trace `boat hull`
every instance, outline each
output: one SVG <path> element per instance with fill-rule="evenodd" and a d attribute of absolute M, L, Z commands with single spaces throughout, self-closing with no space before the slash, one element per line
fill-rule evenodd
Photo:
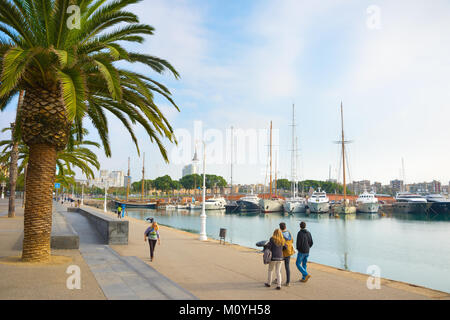
<path fill-rule="evenodd" d="M 443 214 L 450 214 L 450 202 L 432 202 L 429 211 L 430 213 Z"/>
<path fill-rule="evenodd" d="M 329 212 L 330 208 L 330 206 L 328 202 L 308 202 L 308 206 L 310 211 L 310 213 L 324 213 Z"/>
<path fill-rule="evenodd" d="M 284 208 L 286 212 L 293 213 L 302 213 L 306 212 L 306 205 L 305 203 L 297 202 L 285 202 L 284 204 Z"/>
<path fill-rule="evenodd" d="M 239 210 L 244 212 L 249 211 L 257 211 L 261 209 L 259 204 L 249 201 L 241 200 L 237 200 L 236 203 L 238 204 L 239 208 Z"/>
<path fill-rule="evenodd" d="M 396 202 L 391 206 L 393 206 L 393 210 L 397 212 L 403 213 L 420 214 L 427 213 L 429 208 L 431 207 L 432 203 L 425 203 L 421 202 L 419 203 L 403 202 Z"/>
<path fill-rule="evenodd" d="M 151 202 L 149 203 L 137 203 L 129 202 L 115 201 L 115 206 L 117 207 L 121 205 L 123 205 L 127 208 L 156 208 L 156 203 Z"/>
<path fill-rule="evenodd" d="M 377 213 L 379 209 L 380 206 L 379 203 L 358 203 L 357 206 L 357 212 L 364 213 Z"/>
<path fill-rule="evenodd" d="M 338 205 L 334 207 L 334 213 L 339 214 L 352 214 L 356 213 L 356 208 L 355 206 L 347 205 Z"/>
<path fill-rule="evenodd" d="M 284 210 L 283 205 L 284 201 L 280 199 L 261 199 L 260 202 L 261 211 L 265 213 L 274 212 L 283 212 Z"/>

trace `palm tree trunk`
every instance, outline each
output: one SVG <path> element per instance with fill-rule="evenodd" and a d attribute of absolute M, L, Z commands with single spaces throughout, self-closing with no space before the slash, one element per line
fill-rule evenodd
<path fill-rule="evenodd" d="M 18 123 L 19 117 L 20 109 L 23 102 L 24 90 L 20 91 L 20 92 L 16 114 L 16 119 L 15 123 L 11 125 L 12 127 L 11 133 L 13 138 L 11 139 L 12 143 L 11 158 L 9 174 L 10 190 L 9 202 L 8 213 L 8 217 L 11 218 L 15 217 L 15 197 L 17 178 L 17 167 L 18 159 L 19 151 L 18 153 L 19 140 L 15 137 L 16 127 L 20 124 Z"/>
<path fill-rule="evenodd" d="M 24 214 L 24 233 L 22 261 L 44 262 L 49 260 L 51 252 L 50 245 L 50 240 L 52 225 L 52 200 L 56 163 L 56 147 L 44 144 L 29 145 L 29 158 L 26 185 L 27 195 Z"/>

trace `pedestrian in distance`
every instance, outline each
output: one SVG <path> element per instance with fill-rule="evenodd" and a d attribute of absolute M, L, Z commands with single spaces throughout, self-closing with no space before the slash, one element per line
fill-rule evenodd
<path fill-rule="evenodd" d="M 158 245 L 161 245 L 160 237 L 159 232 L 159 226 L 153 218 L 148 218 L 150 219 L 146 219 L 151 223 L 151 226 L 147 228 L 144 234 L 144 241 L 148 240 L 150 248 L 150 261 L 153 261 L 154 255 L 154 251 L 156 247 L 156 243 L 158 242 Z"/>
<path fill-rule="evenodd" d="M 277 282 L 277 290 L 281 289 L 282 276 L 281 275 L 281 267 L 283 260 L 283 249 L 287 248 L 286 246 L 286 242 L 280 229 L 275 229 L 272 236 L 269 241 L 263 248 L 271 251 L 271 260 L 268 267 L 268 280 L 265 284 L 266 287 L 270 287 L 272 282 L 272 277 L 274 269 L 275 270 Z"/>
<path fill-rule="evenodd" d="M 122 206 L 118 206 L 117 211 L 117 213 L 119 220 L 122 216 Z"/>
<path fill-rule="evenodd" d="M 291 256 L 295 253 L 293 245 L 293 238 L 291 234 L 287 229 L 286 224 L 282 221 L 279 225 L 283 236 L 286 242 L 286 247 L 283 251 L 283 258 L 285 267 L 286 275 L 286 286 L 290 286 L 290 260 Z"/>
<path fill-rule="evenodd" d="M 307 282 L 310 277 L 307 271 L 307 260 L 309 256 L 310 249 L 313 245 L 313 241 L 312 237 L 310 233 L 306 228 L 306 223 L 302 221 L 300 224 L 300 230 L 297 235 L 297 240 L 296 245 L 298 253 L 296 263 L 297 268 L 301 272 L 302 276 L 301 282 Z"/>

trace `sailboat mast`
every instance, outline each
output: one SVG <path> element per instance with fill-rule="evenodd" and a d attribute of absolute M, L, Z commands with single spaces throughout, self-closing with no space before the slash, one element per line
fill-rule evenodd
<path fill-rule="evenodd" d="M 233 126 L 231 126 L 231 158 L 231 176 L 231 183 L 230 181 L 231 187 L 231 191 L 230 193 L 232 196 L 233 192 L 233 142 L 234 138 L 233 133 Z"/>
<path fill-rule="evenodd" d="M 342 100 L 341 103 L 341 119 L 342 137 L 342 141 L 341 139 L 342 146 L 342 150 L 343 176 L 344 197 L 344 204 L 345 206 L 346 194 L 346 184 L 345 165 L 345 151 L 344 132 L 343 115 L 343 111 Z"/>
<path fill-rule="evenodd" d="M 292 196 L 295 197 L 295 176 L 294 172 L 295 160 L 295 153 L 294 155 L 295 149 L 294 141 L 295 131 L 295 120 L 294 105 L 293 103 L 292 110 L 292 145 L 291 164 L 291 181 L 292 179 L 291 188 Z"/>
<path fill-rule="evenodd" d="M 277 198 L 278 194 L 277 181 L 277 151 L 275 151 L 275 184 L 274 182 L 275 186 L 275 195 Z"/>
<path fill-rule="evenodd" d="M 272 120 L 270 123 L 270 180 L 269 185 L 270 183 L 269 190 L 270 200 L 272 197 Z"/>
<path fill-rule="evenodd" d="M 142 202 L 144 198 L 144 187 L 145 179 L 144 181 L 145 173 L 144 165 L 145 163 L 145 152 L 143 155 L 143 162 L 142 175 L 142 179 L 141 194 L 141 198 Z"/>
<path fill-rule="evenodd" d="M 126 201 L 128 201 L 130 185 L 130 157 L 128 157 L 128 165 L 127 178 L 127 182 L 126 197 Z"/>

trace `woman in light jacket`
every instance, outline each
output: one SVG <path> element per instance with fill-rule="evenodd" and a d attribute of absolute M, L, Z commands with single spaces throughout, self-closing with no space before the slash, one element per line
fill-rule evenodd
<path fill-rule="evenodd" d="M 284 259 L 283 256 L 283 249 L 287 249 L 286 242 L 280 229 L 276 229 L 273 234 L 269 241 L 265 246 L 264 249 L 269 249 L 272 253 L 272 257 L 268 267 L 268 282 L 264 284 L 266 287 L 270 287 L 272 282 L 272 277 L 274 269 L 276 274 L 277 280 L 277 290 L 281 289 L 282 276 L 281 275 L 281 267 Z"/>

